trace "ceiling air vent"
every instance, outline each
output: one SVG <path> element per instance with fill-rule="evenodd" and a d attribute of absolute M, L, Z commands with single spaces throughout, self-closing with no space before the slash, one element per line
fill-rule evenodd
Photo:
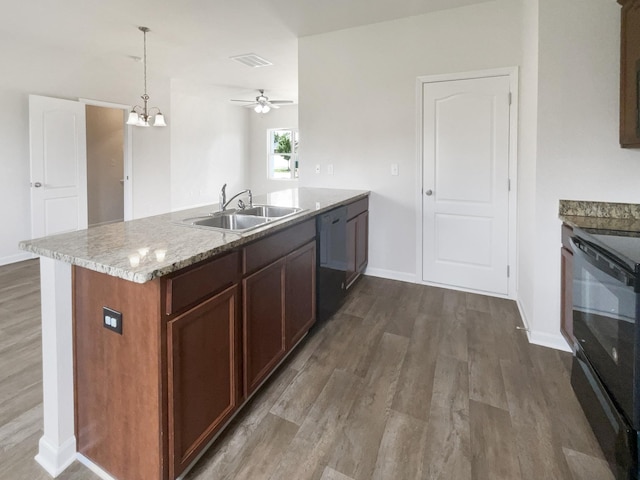
<path fill-rule="evenodd" d="M 265 59 L 253 53 L 248 53 L 250 54 L 246 54 L 230 57 L 230 59 L 238 62 L 245 65 L 253 68 L 257 67 L 261 67 L 273 65 L 272 63 Z"/>

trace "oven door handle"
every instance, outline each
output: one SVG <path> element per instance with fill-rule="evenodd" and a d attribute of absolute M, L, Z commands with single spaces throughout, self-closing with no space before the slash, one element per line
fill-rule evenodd
<path fill-rule="evenodd" d="M 578 237 L 574 236 L 569 238 L 574 254 L 579 255 L 586 261 L 604 273 L 628 286 L 635 286 L 635 276 L 620 265 L 616 261 L 596 247 Z"/>

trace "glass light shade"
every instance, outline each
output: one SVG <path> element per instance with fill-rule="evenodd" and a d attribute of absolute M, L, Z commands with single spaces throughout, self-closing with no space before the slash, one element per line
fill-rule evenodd
<path fill-rule="evenodd" d="M 129 125 L 137 125 L 138 123 L 139 118 L 138 114 L 134 111 L 131 111 L 129 114 L 128 119 L 126 123 Z"/>
<path fill-rule="evenodd" d="M 259 104 L 255 106 L 254 111 L 257 113 L 261 113 L 262 111 L 262 105 Z"/>
<path fill-rule="evenodd" d="M 147 119 L 146 121 L 142 116 L 140 116 L 137 124 L 135 125 L 142 127 L 149 127 L 150 125 Z"/>
<path fill-rule="evenodd" d="M 269 112 L 271 108 L 267 105 L 263 105 L 262 109 L 262 113 L 267 113 Z"/>
<path fill-rule="evenodd" d="M 163 114 L 159 112 L 155 116 L 153 125 L 157 127 L 163 127 L 167 126 Z"/>

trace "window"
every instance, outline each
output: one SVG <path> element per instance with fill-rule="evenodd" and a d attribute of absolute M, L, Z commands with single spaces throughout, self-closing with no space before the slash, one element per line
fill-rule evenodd
<path fill-rule="evenodd" d="M 270 129 L 268 132 L 268 143 L 267 147 L 268 155 L 268 174 L 271 179 L 298 179 L 298 155 L 299 133 L 297 129 Z"/>

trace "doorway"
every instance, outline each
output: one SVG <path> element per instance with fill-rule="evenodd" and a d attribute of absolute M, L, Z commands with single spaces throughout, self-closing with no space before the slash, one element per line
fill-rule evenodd
<path fill-rule="evenodd" d="M 79 102 L 85 105 L 87 129 L 86 135 L 87 147 L 88 220 L 90 225 L 95 225 L 133 219 L 133 202 L 132 127 L 126 124 L 127 117 L 131 109 L 131 105 L 126 105 L 81 98 Z M 109 174 L 105 177 L 91 178 L 93 168 L 95 174 L 102 173 Z"/>
<path fill-rule="evenodd" d="M 94 225 L 122 219 L 129 220 L 133 218 L 132 192 L 132 168 L 131 127 L 124 125 L 129 106 L 83 99 L 76 101 L 29 95 L 29 108 L 30 162 L 31 170 L 31 216 L 32 238 L 36 238 L 86 228 L 89 224 L 88 204 L 87 149 L 87 106 L 104 107 L 113 111 L 114 118 L 119 114 L 122 127 L 119 133 L 120 160 L 112 159 L 116 165 L 120 162 L 118 183 L 122 182 L 119 193 L 111 194 L 122 199 L 122 207 L 116 207 L 121 213 L 110 216 L 108 220 L 91 221 Z"/>
<path fill-rule="evenodd" d="M 419 269 L 422 283 L 507 297 L 515 295 L 515 275 L 512 267 L 515 263 L 515 180 L 515 138 L 517 114 L 514 101 L 517 90 L 517 70 L 502 69 L 485 72 L 418 78 L 420 175 L 419 202 Z"/>
<path fill-rule="evenodd" d="M 124 220 L 124 131 L 123 110 L 91 105 L 86 105 L 86 129 L 88 226 L 95 226 Z"/>

